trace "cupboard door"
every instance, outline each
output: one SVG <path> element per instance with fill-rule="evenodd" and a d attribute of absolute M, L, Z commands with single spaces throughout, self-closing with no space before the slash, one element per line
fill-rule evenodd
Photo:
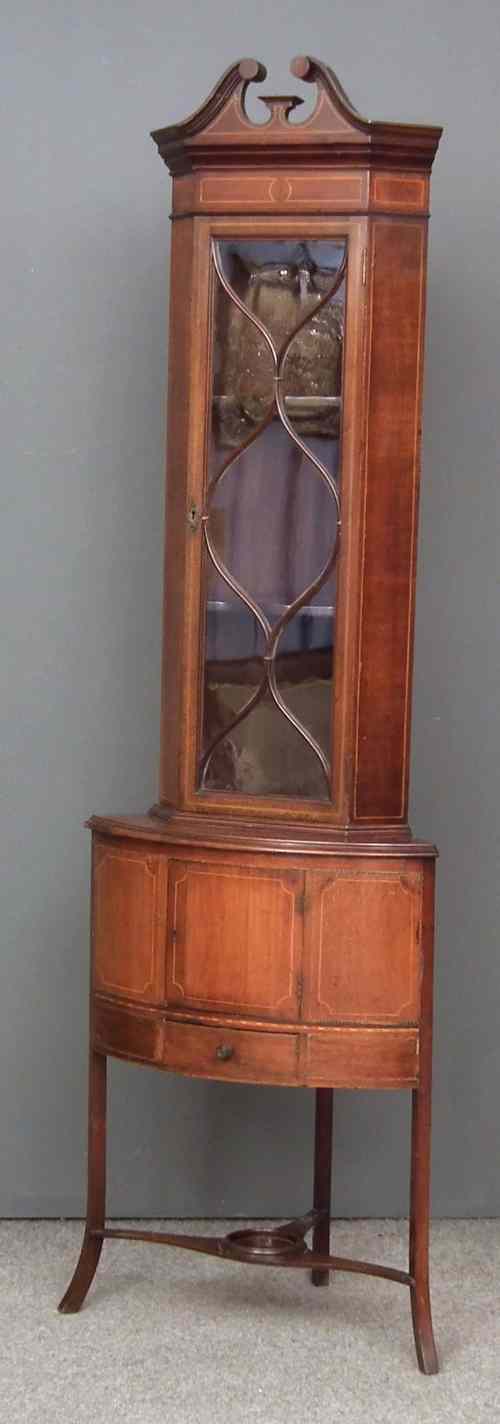
<path fill-rule="evenodd" d="M 359 866 L 345 861 L 326 872 L 308 872 L 306 884 L 305 1018 L 309 1021 L 361 1024 L 413 1024 L 418 1022 L 420 1008 L 422 871 L 413 867 L 371 861 Z"/>
<path fill-rule="evenodd" d="M 167 998 L 170 1003 L 282 1019 L 297 1015 L 303 924 L 298 898 L 303 887 L 302 872 L 261 870 L 202 862 L 176 862 L 171 868 L 169 892 L 167 974 Z"/>
<path fill-rule="evenodd" d="M 118 846 L 96 842 L 94 849 L 93 876 L 93 968 L 94 988 L 100 992 L 154 1002 L 162 998 L 163 988 L 166 917 L 167 862 L 165 856 L 144 847 Z"/>

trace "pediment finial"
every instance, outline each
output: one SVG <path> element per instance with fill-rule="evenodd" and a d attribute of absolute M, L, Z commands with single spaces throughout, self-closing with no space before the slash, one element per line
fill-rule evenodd
<path fill-rule="evenodd" d="M 297 78 L 307 83 L 316 83 L 319 89 L 323 89 L 334 108 L 346 121 L 362 128 L 369 125 L 369 121 L 361 116 L 352 104 L 334 71 L 321 61 L 307 55 L 303 55 L 294 57 L 290 64 L 290 72 Z"/>

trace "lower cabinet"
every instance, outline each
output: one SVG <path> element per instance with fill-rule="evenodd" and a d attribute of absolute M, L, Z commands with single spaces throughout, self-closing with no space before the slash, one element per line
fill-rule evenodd
<path fill-rule="evenodd" d="M 423 953 L 423 863 L 416 858 L 332 855 L 316 867 L 309 857 L 290 866 L 285 857 L 270 856 L 268 865 L 214 851 L 187 859 L 175 849 L 98 837 L 94 846 L 93 931 L 94 1044 L 99 1050 L 195 1076 L 246 1082 L 364 1087 L 403 1087 L 417 1084 Z"/>

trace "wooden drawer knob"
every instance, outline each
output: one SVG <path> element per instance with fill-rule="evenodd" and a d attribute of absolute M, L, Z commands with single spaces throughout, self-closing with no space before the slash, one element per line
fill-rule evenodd
<path fill-rule="evenodd" d="M 227 1061 L 233 1057 L 234 1049 L 231 1045 L 223 1043 L 216 1047 L 216 1056 L 219 1061 Z"/>

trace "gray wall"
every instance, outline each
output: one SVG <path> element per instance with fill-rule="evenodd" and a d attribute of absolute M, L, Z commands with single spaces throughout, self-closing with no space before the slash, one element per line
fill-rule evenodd
<path fill-rule="evenodd" d="M 1 1209 L 5 1215 L 79 1215 L 84 1206 L 88 837 L 81 824 L 90 812 L 141 811 L 155 798 L 158 754 L 163 451 L 169 181 L 147 131 L 187 115 L 233 58 L 250 53 L 267 62 L 272 89 L 297 88 L 287 75 L 288 58 L 307 49 L 331 62 L 362 111 L 373 117 L 445 123 L 447 133 L 435 167 L 431 237 L 424 461 L 417 627 L 413 773 L 413 826 L 440 844 L 433 1210 L 439 1214 L 496 1214 L 499 1201 L 499 976 L 496 829 L 499 753 L 497 734 L 498 596 L 495 602 L 495 441 L 499 412 L 498 9 L 493 0 L 458 7 L 455 0 L 348 0 L 309 0 L 306 23 L 286 0 L 218 4 L 55 0 L 14 6 L 11 0 L 4 44 L 2 279 L 5 389 L 1 478 L 5 491 L 1 555 L 6 673 L 2 700 L 4 890 L 1 926 Z M 111 1070 L 111 1212 L 126 1214 L 278 1213 L 308 1206 L 313 1094 L 196 1083 L 114 1063 Z M 402 1095 L 344 1095 L 338 1097 L 335 1210 L 340 1214 L 403 1214 L 407 1205 L 408 1100 Z"/>

